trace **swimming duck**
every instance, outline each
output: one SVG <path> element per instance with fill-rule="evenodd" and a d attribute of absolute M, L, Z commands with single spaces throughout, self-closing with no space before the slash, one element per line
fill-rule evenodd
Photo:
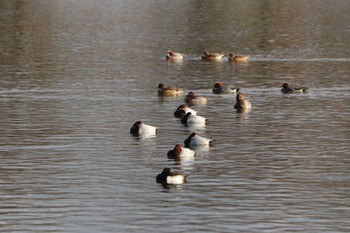
<path fill-rule="evenodd" d="M 241 88 L 236 88 L 231 86 L 225 87 L 224 86 L 221 82 L 216 82 L 214 85 L 213 89 L 212 90 L 213 93 L 216 94 L 234 93 L 238 92 L 240 89 Z"/>
<path fill-rule="evenodd" d="M 188 148 L 181 147 L 181 145 L 180 144 L 176 144 L 174 148 L 174 149 L 168 151 L 167 156 L 170 159 L 180 159 L 185 158 L 183 159 L 190 158 L 194 158 L 195 156 L 195 151 L 192 150 Z"/>
<path fill-rule="evenodd" d="M 288 83 L 287 82 L 282 85 L 282 87 L 281 92 L 284 93 L 302 93 L 307 91 L 309 89 L 306 87 L 296 86 L 292 86 Z"/>
<path fill-rule="evenodd" d="M 188 175 L 186 175 L 179 173 L 176 171 L 171 171 L 171 169 L 169 168 L 164 168 L 162 172 L 156 176 L 156 182 L 159 183 L 174 184 L 174 185 L 178 184 L 182 184 L 186 182 L 186 179 Z"/>
<path fill-rule="evenodd" d="M 214 53 L 210 54 L 209 55 L 208 51 L 204 51 L 201 57 L 203 59 L 201 60 L 208 61 L 214 61 L 221 60 L 221 58 L 225 55 L 223 54 Z"/>
<path fill-rule="evenodd" d="M 243 109 L 250 109 L 251 107 L 251 103 L 247 100 L 245 100 L 244 95 L 245 94 L 240 93 L 236 95 L 236 102 L 234 106 L 234 109 L 240 110 Z"/>
<path fill-rule="evenodd" d="M 206 97 L 202 96 L 195 95 L 195 93 L 191 91 L 187 94 L 187 95 L 185 99 L 185 102 L 189 104 L 207 104 L 208 100 Z"/>
<path fill-rule="evenodd" d="M 182 60 L 184 56 L 180 53 L 176 53 L 171 49 L 170 49 L 167 54 L 166 57 L 167 60 Z"/>
<path fill-rule="evenodd" d="M 158 128 L 150 125 L 144 124 L 144 123 L 140 121 L 136 121 L 130 129 L 130 134 L 133 134 L 134 136 L 145 135 L 156 135 L 158 131 Z"/>
<path fill-rule="evenodd" d="M 175 96 L 183 93 L 183 89 L 182 88 L 172 87 L 168 87 L 163 84 L 164 83 L 159 83 L 158 88 L 158 95 L 165 96 Z"/>
<path fill-rule="evenodd" d="M 190 112 L 187 112 L 181 119 L 181 123 L 187 126 L 187 125 L 196 124 L 201 125 L 205 125 L 207 121 L 208 120 L 204 117 L 196 115 L 194 115 Z"/>
<path fill-rule="evenodd" d="M 246 62 L 248 60 L 249 56 L 237 54 L 234 54 L 232 51 L 229 55 L 229 61 L 234 62 Z"/>
<path fill-rule="evenodd" d="M 174 113 L 174 116 L 177 118 L 181 118 L 185 115 L 186 115 L 187 112 L 190 112 L 194 115 L 196 115 L 196 111 L 190 108 L 184 104 L 181 104 Z"/>
<path fill-rule="evenodd" d="M 203 145 L 211 147 L 213 144 L 214 140 L 209 139 L 198 135 L 195 133 L 193 133 L 184 141 L 185 147 L 190 147 L 194 146 Z"/>

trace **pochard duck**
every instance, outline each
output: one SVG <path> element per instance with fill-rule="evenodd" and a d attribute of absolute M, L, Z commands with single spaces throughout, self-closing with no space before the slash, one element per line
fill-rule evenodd
<path fill-rule="evenodd" d="M 194 115 L 198 114 L 196 112 L 196 111 L 190 108 L 186 105 L 185 104 L 181 104 L 174 113 L 174 116 L 177 118 L 181 118 L 185 115 L 186 115 L 187 112 L 191 112 Z"/>
<path fill-rule="evenodd" d="M 211 147 L 213 144 L 214 140 L 200 136 L 195 133 L 191 133 L 189 137 L 184 141 L 185 146 L 188 147 L 203 145 L 203 146 L 207 146 Z"/>
<path fill-rule="evenodd" d="M 174 52 L 171 48 L 166 55 L 166 59 L 171 61 L 176 60 L 182 60 L 184 56 L 180 53 L 178 53 Z"/>
<path fill-rule="evenodd" d="M 251 107 L 251 103 L 247 100 L 245 100 L 244 94 L 240 93 L 236 95 L 236 102 L 234 106 L 234 109 L 240 110 L 245 109 L 250 109 Z"/>
<path fill-rule="evenodd" d="M 174 148 L 174 149 L 168 151 L 167 156 L 170 159 L 193 159 L 195 156 L 195 151 L 192 150 L 188 148 L 183 147 L 179 144 L 176 144 Z"/>
<path fill-rule="evenodd" d="M 158 88 L 158 95 L 165 96 L 175 96 L 183 93 L 183 89 L 182 88 L 172 87 L 168 87 L 164 84 L 163 83 L 159 83 Z"/>
<path fill-rule="evenodd" d="M 201 57 L 203 59 L 201 60 L 208 61 L 216 61 L 221 60 L 221 58 L 226 54 L 212 53 L 211 54 L 207 51 L 204 51 Z"/>
<path fill-rule="evenodd" d="M 307 91 L 308 89 L 307 87 L 297 86 L 292 86 L 287 82 L 282 85 L 282 87 L 281 92 L 284 93 L 303 93 Z"/>
<path fill-rule="evenodd" d="M 140 121 L 136 121 L 130 129 L 130 134 L 135 135 L 133 136 L 146 135 L 156 135 L 158 131 L 158 128 L 150 125 L 144 124 L 144 123 Z"/>
<path fill-rule="evenodd" d="M 216 82 L 213 87 L 212 92 L 215 94 L 219 94 L 234 93 L 238 92 L 240 89 L 241 88 L 237 88 L 230 86 L 226 87 L 220 82 Z"/>
<path fill-rule="evenodd" d="M 189 104 L 207 104 L 208 100 L 207 98 L 203 96 L 199 96 L 197 95 L 192 91 L 190 91 L 187 95 L 185 99 L 185 102 Z"/>
<path fill-rule="evenodd" d="M 181 184 L 185 183 L 188 176 L 180 173 L 176 171 L 171 171 L 171 169 L 169 168 L 164 168 L 162 172 L 156 176 L 156 181 L 157 183 L 170 184 L 174 185 Z"/>
<path fill-rule="evenodd" d="M 197 125 L 205 125 L 207 121 L 208 120 L 204 117 L 198 115 L 194 115 L 190 112 L 187 112 L 181 119 L 181 123 L 187 126 L 188 125 L 196 124 Z"/>

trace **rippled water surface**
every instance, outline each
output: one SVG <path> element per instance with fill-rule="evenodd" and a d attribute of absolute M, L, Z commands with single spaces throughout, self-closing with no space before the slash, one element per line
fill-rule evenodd
<path fill-rule="evenodd" d="M 350 2 L 345 0 L 325 1 L 198 1 L 194 0 L 178 1 L 122 1 L 46 1 L 40 0 L 22 1 L 2 0 L 0 4 L 0 231 L 9 232 L 350 232 L 350 226 L 350 67 Z M 208 118 L 208 124 L 203 128 L 184 127 L 172 114 L 184 100 L 184 96 L 170 97 L 158 97 L 156 88 L 160 82 L 184 88 L 184 95 L 190 90 L 209 99 L 208 105 L 191 105 L 200 115 Z M 194 161 L 168 161 L 166 154 L 177 143 L 182 144 L 191 132 L 216 140 L 213 148 L 198 150 Z M 252 104 L 251 112 L 238 113 L 233 109 L 235 94 L 215 95 L 210 92 L 215 81 L 239 87 Z M 175 186 L 166 186 L 156 183 L 155 178 L 166 166 L 189 175 L 187 184 Z M 129 134 L 130 127 L 138 120 L 160 128 L 157 137 L 134 137 Z M 286 81 L 310 87 L 308 93 L 284 95 L 280 92 L 280 85 Z M 199 57 L 204 50 L 226 54 L 221 62 L 204 62 Z M 226 56 L 234 49 L 238 53 L 251 55 L 247 63 L 229 63 Z M 186 55 L 182 62 L 167 62 L 164 57 L 169 47 Z"/>

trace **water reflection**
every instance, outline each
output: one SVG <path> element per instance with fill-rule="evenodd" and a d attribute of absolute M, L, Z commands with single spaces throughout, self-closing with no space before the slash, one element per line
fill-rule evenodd
<path fill-rule="evenodd" d="M 247 120 L 248 120 L 251 110 L 251 108 L 249 109 L 239 109 L 235 110 L 237 114 L 236 116 L 240 121 L 242 123 Z"/>
<path fill-rule="evenodd" d="M 201 133 L 205 132 L 206 126 L 206 124 L 191 124 L 186 126 L 190 133 L 191 132 L 196 132 Z"/>
<path fill-rule="evenodd" d="M 136 140 L 134 141 L 144 144 L 148 144 L 154 142 L 154 138 L 155 138 L 158 136 L 154 134 L 143 134 L 138 136 L 132 135 L 130 136 Z"/>
<path fill-rule="evenodd" d="M 194 170 L 195 166 L 195 158 L 182 158 L 180 159 L 175 159 L 174 162 L 174 168 L 178 168 L 177 169 L 185 172 L 186 173 Z"/>

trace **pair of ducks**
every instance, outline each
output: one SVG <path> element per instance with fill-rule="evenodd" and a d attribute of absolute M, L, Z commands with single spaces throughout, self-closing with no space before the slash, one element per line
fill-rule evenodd
<path fill-rule="evenodd" d="M 208 51 L 204 51 L 201 57 L 203 61 L 214 61 L 221 60 L 222 57 L 226 55 L 225 54 L 213 53 L 210 54 Z M 249 56 L 246 55 L 236 54 L 234 52 L 230 52 L 232 53 L 229 53 L 228 60 L 231 62 L 245 62 L 248 60 Z"/>
<path fill-rule="evenodd" d="M 198 146 L 212 146 L 214 140 L 209 139 L 198 135 L 195 133 L 191 133 L 191 135 L 184 141 L 185 147 L 183 147 L 179 144 L 175 145 L 174 149 L 168 151 L 167 156 L 169 159 L 173 159 L 177 160 L 182 159 L 193 159 L 197 153 L 193 149 L 189 149 Z M 173 171 L 169 168 L 164 168 L 162 172 L 156 176 L 156 182 L 164 184 L 177 185 L 185 183 L 187 179 L 188 175 L 181 173 L 177 171 Z"/>
<path fill-rule="evenodd" d="M 138 121 L 134 123 L 130 129 L 130 133 L 134 136 L 150 135 L 154 135 L 158 134 L 158 127 L 146 124 L 141 121 Z M 188 137 L 184 142 L 185 147 L 206 146 L 212 147 L 214 140 L 209 139 L 198 135 L 195 133 L 191 133 Z M 179 158 L 182 156 L 178 156 Z M 176 146 L 174 149 L 175 150 Z"/>
<path fill-rule="evenodd" d="M 153 134 L 154 135 L 158 134 L 158 127 L 146 124 L 141 121 L 138 121 L 134 123 L 130 129 L 130 133 L 134 136 L 141 136 L 146 134 L 149 135 Z M 191 133 L 188 137 L 184 142 L 185 147 L 205 146 L 209 146 L 209 147 L 213 145 L 214 140 L 209 139 L 198 135 L 195 133 Z"/>
<path fill-rule="evenodd" d="M 234 106 L 235 110 L 236 108 L 238 112 L 244 112 L 245 110 L 249 110 L 251 107 L 251 103 L 247 100 L 245 100 L 244 94 L 240 93 L 236 95 L 236 102 Z M 282 86 L 281 92 L 285 94 L 298 93 L 305 93 L 308 89 L 308 87 L 298 86 L 293 86 L 286 82 Z"/>
<path fill-rule="evenodd" d="M 251 104 L 247 99 L 246 101 L 245 97 L 243 93 L 238 93 L 236 96 L 236 102 L 234 106 L 234 110 L 235 108 L 238 112 L 242 112 L 251 108 Z M 216 94 L 235 93 L 241 90 L 239 89 L 241 88 L 237 88 L 230 86 L 226 87 L 220 82 L 216 82 L 213 87 L 212 91 L 215 95 Z"/>
<path fill-rule="evenodd" d="M 207 61 L 216 61 L 221 60 L 224 55 L 225 57 L 225 54 L 213 53 L 209 53 L 208 51 L 204 51 L 202 55 L 201 56 L 202 60 Z M 228 60 L 232 62 L 245 62 L 248 60 L 249 56 L 237 54 L 236 54 L 232 52 L 229 55 Z M 172 61 L 178 61 L 183 59 L 184 57 L 184 55 L 180 53 L 177 53 L 170 49 L 166 55 L 166 59 Z"/>
<path fill-rule="evenodd" d="M 202 127 L 206 125 L 207 121 L 208 120 L 204 117 L 197 115 L 197 112 L 194 110 L 186 106 L 188 105 L 184 104 L 181 104 L 176 110 L 174 113 L 174 116 L 181 119 L 181 123 L 186 126 L 193 126 L 193 125 Z"/>
<path fill-rule="evenodd" d="M 282 87 L 281 92 L 286 94 L 295 93 L 303 93 L 307 91 L 308 89 L 308 87 L 298 86 L 293 86 L 291 85 L 287 82 L 282 85 Z"/>
<path fill-rule="evenodd" d="M 180 160 L 181 159 L 192 159 L 195 157 L 196 153 L 193 149 L 200 146 L 207 147 L 212 147 L 214 142 L 215 141 L 210 139 L 199 135 L 198 134 L 193 132 L 189 135 L 187 139 L 185 139 L 184 144 L 186 146 L 182 147 L 180 144 L 176 144 L 174 148 L 173 149 L 168 151 L 167 156 L 170 159 Z"/>

